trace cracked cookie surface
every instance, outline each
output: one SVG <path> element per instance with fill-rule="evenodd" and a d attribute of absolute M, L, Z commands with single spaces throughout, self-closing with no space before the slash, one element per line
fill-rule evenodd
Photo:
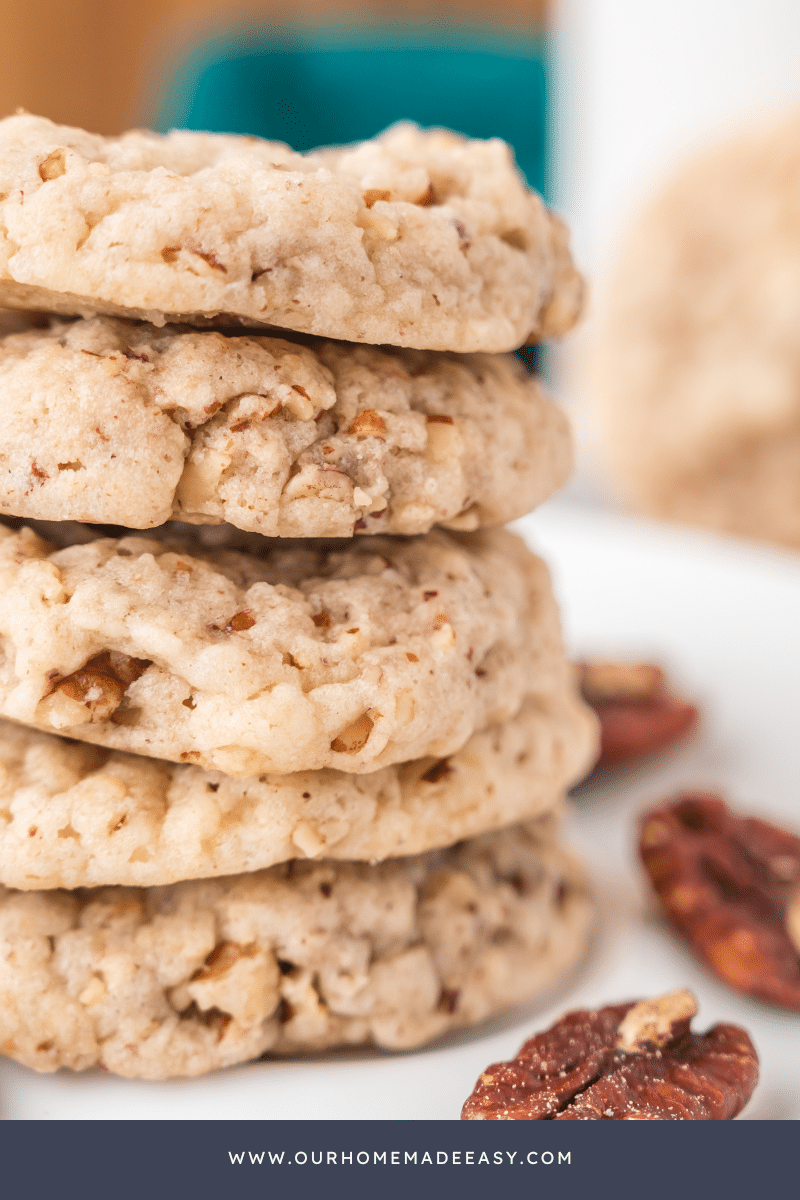
<path fill-rule="evenodd" d="M 580 309 L 583 287 L 569 255 L 565 228 L 527 188 L 502 141 L 472 141 L 443 130 L 424 131 L 412 125 L 395 126 L 371 142 L 299 155 L 285 146 L 253 138 L 175 131 L 165 136 L 138 130 L 108 139 L 25 113 L 0 121 L 0 304 L 82 315 L 104 312 L 162 323 L 179 318 L 264 324 L 352 341 L 464 352 L 511 350 L 531 338 L 556 336 L 572 327 Z"/>
<path fill-rule="evenodd" d="M 148 529 L 175 517 L 201 523 L 226 522 L 267 536 L 338 537 L 361 533 L 421 534 L 440 522 L 463 530 L 504 523 L 528 512 L 564 483 L 573 464 L 567 420 L 514 358 L 483 355 L 459 356 L 323 342 L 302 345 L 275 338 L 158 328 L 102 317 L 17 334 L 0 341 L 0 411 L 4 432 L 0 456 L 0 512 L 31 519 L 85 521 Z"/>
<path fill-rule="evenodd" d="M 371 866 L 363 863 L 288 863 L 263 872 L 151 889 L 106 888 L 93 891 L 16 892 L 0 888 L 0 1051 L 39 1071 L 100 1066 L 122 1075 L 155 1079 L 198 1074 L 270 1052 L 284 1054 L 366 1042 L 396 1049 L 412 1047 L 535 995 L 562 976 L 584 952 L 593 909 L 581 867 L 558 846 L 552 817 L 441 850 Z"/>
<path fill-rule="evenodd" d="M 557 615 L 546 569 L 517 536 L 501 529 L 461 535 L 437 530 L 414 540 L 381 536 L 340 543 L 271 541 L 224 526 L 164 532 L 164 537 L 99 538 L 55 550 L 30 530 L 0 527 L 0 716 L 110 747 L 202 766 L 242 778 L 270 771 L 281 773 L 327 767 L 357 773 L 424 756 L 443 757 L 460 748 L 474 732 L 514 716 L 533 687 L 546 693 L 565 669 Z"/>

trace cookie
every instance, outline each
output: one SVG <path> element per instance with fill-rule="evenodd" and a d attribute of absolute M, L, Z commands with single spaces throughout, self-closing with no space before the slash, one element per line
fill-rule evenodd
<path fill-rule="evenodd" d="M 55 551 L 28 529 L 0 531 L 0 716 L 115 748 L 198 765 L 238 777 L 330 767 L 357 773 L 428 755 L 441 758 L 460 748 L 474 732 L 513 716 L 530 690 L 548 691 L 564 669 L 557 614 L 545 566 L 512 534 L 502 529 L 462 535 L 435 531 L 416 539 L 378 537 L 341 543 L 271 541 L 222 526 L 153 538 L 101 538 Z M 217 549 L 202 549 L 209 538 L 217 538 Z"/>
<path fill-rule="evenodd" d="M 564 789 L 577 780 L 590 765 L 596 749 L 596 726 L 589 713 L 575 698 L 566 678 L 556 692 L 529 697 L 515 718 L 474 735 L 461 750 L 446 758 L 417 760 L 361 775 L 326 770 L 234 780 L 218 772 L 122 754 L 0 721 L 0 883 L 20 889 L 93 887 L 109 884 L 150 886 L 261 869 L 294 857 L 376 860 L 422 852 L 533 817 L 558 806 Z"/>
<path fill-rule="evenodd" d="M 164 136 L 140 130 L 108 139 L 19 113 L 0 125 L 0 304 L 66 313 L 127 315 L 159 324 L 178 318 L 265 324 L 351 341 L 465 352 L 511 350 L 529 339 L 558 335 L 572 326 L 580 310 L 582 286 L 569 254 L 565 228 L 526 187 L 507 146 L 499 140 L 473 141 L 443 130 L 425 131 L 409 124 L 395 126 L 373 141 L 300 155 L 281 145 L 250 138 L 176 131 Z"/>
<path fill-rule="evenodd" d="M 795 314 L 800 277 L 800 114 L 765 128 L 751 131 L 705 153 L 669 183 L 634 228 L 607 299 L 591 371 L 602 453 L 611 480 L 630 503 L 645 512 L 800 547 L 800 331 Z"/>
<path fill-rule="evenodd" d="M 582 954 L 590 927 L 591 903 L 582 869 L 557 845 L 552 819 L 545 818 L 446 849 L 378 864 L 290 862 L 262 872 L 153 889 L 23 892 L 0 889 L 0 1046 L 4 1054 L 40 1071 L 101 1065 L 117 1074 L 154 1079 L 199 1074 L 269 1052 L 281 1054 L 366 1043 L 396 1049 L 417 1045 L 528 998 L 555 982 Z"/>
<path fill-rule="evenodd" d="M 627 487 L 627 481 L 618 483 L 620 492 L 635 507 L 647 514 L 740 536 L 779 544 L 795 550 L 800 549 L 800 412 L 797 428 L 746 442 L 717 461 L 670 477 L 661 476 L 641 486 Z M 621 482 L 621 474 L 614 477 Z"/>
<path fill-rule="evenodd" d="M 175 517 L 205 523 L 224 521 L 268 536 L 338 537 L 361 533 L 422 534 L 436 522 L 463 529 L 502 523 L 525 514 L 565 482 L 571 468 L 571 442 L 566 420 L 514 357 L 447 355 L 320 342 L 307 346 L 271 338 L 157 328 L 101 317 L 5 338 L 0 344 L 0 411 L 4 432 L 0 463 L 0 511 L 26 518 L 87 521 L 147 529 Z"/>

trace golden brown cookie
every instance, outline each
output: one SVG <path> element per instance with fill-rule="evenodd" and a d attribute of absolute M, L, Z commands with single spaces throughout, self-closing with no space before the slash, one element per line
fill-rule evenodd
<path fill-rule="evenodd" d="M 552 818 L 543 819 L 442 850 L 371 866 L 363 863 L 290 863 L 257 873 L 151 889 L 107 888 L 94 891 L 16 892 L 0 888 L 0 1045 L 4 1054 L 40 1071 L 100 1066 L 122 1075 L 155 1079 L 202 1073 L 271 1052 L 285 1054 L 367 1042 L 390 1048 L 412 1047 L 535 995 L 562 976 L 584 952 L 593 909 L 582 869 L 558 846 Z"/>
<path fill-rule="evenodd" d="M 702 155 L 669 183 L 633 228 L 601 318 L 591 378 L 603 458 L 620 495 L 645 512 L 800 548 L 800 329 L 796 317 L 800 278 L 800 118 L 797 114 L 767 128 L 750 131 Z"/>
<path fill-rule="evenodd" d="M 507 146 L 499 140 L 473 141 L 443 130 L 425 131 L 409 124 L 395 126 L 373 141 L 300 155 L 281 145 L 253 138 L 175 131 L 165 136 L 138 130 L 108 139 L 22 113 L 0 121 L 0 304 L 80 315 L 107 313 L 162 323 L 178 319 L 269 325 L 352 341 L 464 352 L 511 350 L 531 338 L 554 337 L 570 328 L 580 311 L 582 284 L 569 255 L 565 228 L 527 188 Z"/>
<path fill-rule="evenodd" d="M 590 765 L 596 748 L 596 725 L 588 711 L 576 699 L 566 675 L 551 692 L 529 697 L 516 717 L 473 735 L 462 749 L 443 759 L 425 758 L 359 775 L 328 769 L 235 780 L 217 771 L 129 755 L 0 721 L 0 883 L 23 890 L 115 884 L 150 886 L 257 870 L 292 858 L 377 860 L 427 851 L 559 808 L 563 793 Z"/>
<path fill-rule="evenodd" d="M 0 528 L 0 716 L 105 746 L 223 771 L 238 778 L 329 767 L 358 774 L 425 755 L 441 758 L 460 748 L 475 732 L 513 717 L 531 692 L 550 693 L 565 669 L 557 615 L 546 569 L 517 536 L 501 529 L 461 535 L 437 530 L 414 539 L 379 537 L 342 542 L 270 540 L 225 527 L 167 529 L 162 540 L 152 537 L 95 538 L 57 550 L 30 531 Z"/>
<path fill-rule="evenodd" d="M 303 345 L 271 337 L 155 327 L 100 316 L 0 339 L 0 417 L 4 432 L 0 456 L 0 512 L 31 519 L 85 521 L 148 529 L 174 517 L 207 524 L 224 521 L 267 536 L 338 537 L 361 533 L 421 534 L 437 523 L 465 530 L 502 523 L 525 514 L 565 482 L 573 461 L 567 420 L 514 357 L 443 354 L 316 341 Z"/>

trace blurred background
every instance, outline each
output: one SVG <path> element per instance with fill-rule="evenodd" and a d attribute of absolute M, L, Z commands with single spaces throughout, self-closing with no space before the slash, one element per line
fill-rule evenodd
<path fill-rule="evenodd" d="M 424 0 L 218 0 L 139 0 L 135 3 L 95 0 L 47 0 L 32 7 L 15 0 L 2 0 L 3 30 L 0 109 L 8 112 L 17 105 L 107 134 L 138 124 L 163 128 L 179 126 L 257 134 L 283 140 L 302 150 L 321 143 L 367 137 L 399 117 L 450 125 L 487 137 L 501 125 L 516 145 L 532 182 L 542 188 L 544 89 L 541 40 L 546 18 L 544 0 L 444 0 L 433 15 Z"/>
<path fill-rule="evenodd" d="M 301 149 L 317 142 L 368 136 L 395 118 L 410 117 L 485 136 L 493 132 L 510 139 L 533 186 L 544 187 L 573 224 L 576 249 L 585 268 L 599 281 L 613 255 L 616 237 L 648 191 L 689 151 L 708 138 L 800 99 L 800 4 L 795 0 L 483 0 L 439 0 L 434 11 L 423 0 L 39 0 L 0 0 L 0 111 L 7 114 L 17 106 L 106 134 L 141 124 L 161 128 L 176 125 L 259 134 L 285 140 Z"/>
<path fill-rule="evenodd" d="M 282 140 L 302 150 L 316 144 L 366 138 L 397 118 L 446 125 L 475 136 L 500 135 L 511 143 L 526 177 L 572 224 L 574 253 L 593 286 L 589 311 L 580 334 L 547 360 L 545 369 L 574 412 L 580 364 L 620 238 L 645 199 L 690 152 L 738 127 L 800 104 L 800 4 L 795 0 L 469 0 L 440 0 L 435 9 L 421 0 L 207 0 L 0 0 L 0 112 L 20 107 L 105 134 L 140 125 L 164 129 L 176 126 L 255 134 Z M 592 499 L 600 496 L 585 468 L 573 489 Z"/>

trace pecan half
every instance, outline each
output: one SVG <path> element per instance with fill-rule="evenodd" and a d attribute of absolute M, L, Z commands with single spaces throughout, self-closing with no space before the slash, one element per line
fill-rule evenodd
<path fill-rule="evenodd" d="M 756 818 L 736 818 L 718 796 L 698 793 L 685 795 L 645 813 L 640 824 L 640 852 L 646 870 L 672 924 L 714 972 L 730 986 L 749 995 L 800 1011 L 800 837 Z"/>
<path fill-rule="evenodd" d="M 672 694 L 663 671 L 652 663 L 583 662 L 578 664 L 579 680 L 583 698 L 597 713 L 600 724 L 601 748 L 595 770 L 626 764 L 659 751 L 689 733 L 697 723 L 698 713 L 696 707 L 677 698 Z"/>
<path fill-rule="evenodd" d="M 605 1007 L 598 1011 L 578 1010 L 566 1014 L 548 1030 L 528 1040 L 514 1060 L 487 1067 L 461 1112 L 464 1120 L 721 1120 L 734 1118 L 749 1100 L 758 1078 L 758 1058 L 748 1034 L 734 1025 L 719 1024 L 700 1036 L 688 1028 L 698 1007 L 691 993 L 683 989 L 652 1001 L 639 1001 Z"/>

